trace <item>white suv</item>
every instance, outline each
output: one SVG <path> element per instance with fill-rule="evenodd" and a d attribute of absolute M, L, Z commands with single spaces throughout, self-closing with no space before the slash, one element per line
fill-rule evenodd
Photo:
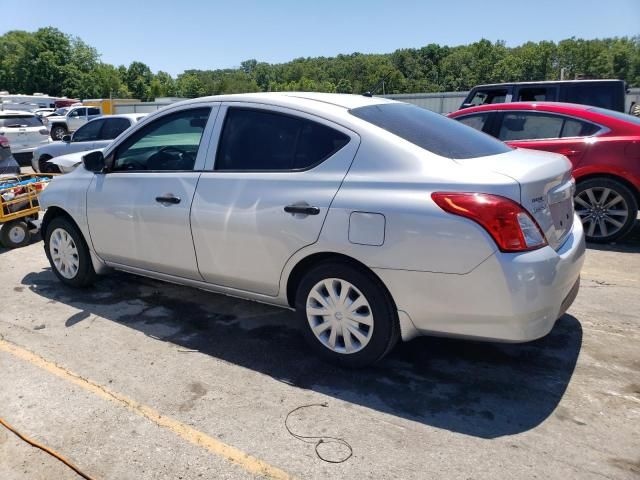
<path fill-rule="evenodd" d="M 33 151 L 37 148 L 50 142 L 49 136 L 49 132 L 42 122 L 40 118 L 32 113 L 23 111 L 0 111 L 0 136 L 6 137 L 9 141 L 13 155 L 18 161 L 23 157 L 31 157 Z"/>

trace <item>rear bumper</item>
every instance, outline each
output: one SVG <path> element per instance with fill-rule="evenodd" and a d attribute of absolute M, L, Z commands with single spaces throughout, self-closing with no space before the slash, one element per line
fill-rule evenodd
<path fill-rule="evenodd" d="M 399 310 L 408 316 L 414 329 L 408 328 L 405 320 L 402 333 L 405 340 L 416 335 L 441 335 L 510 342 L 525 342 L 545 336 L 553 327 L 556 321 L 570 306 L 578 293 L 580 272 L 584 262 L 585 242 L 581 221 L 576 217 L 572 230 L 559 250 L 548 247 L 529 252 L 515 254 L 497 252 L 468 274 L 461 275 L 382 269 L 375 270 L 390 291 Z"/>

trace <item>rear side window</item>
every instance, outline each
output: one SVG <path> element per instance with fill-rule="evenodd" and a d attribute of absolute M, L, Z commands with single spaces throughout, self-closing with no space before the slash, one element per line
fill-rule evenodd
<path fill-rule="evenodd" d="M 349 142 L 348 136 L 327 126 L 298 117 L 261 110 L 237 108 L 228 108 L 215 162 L 215 170 L 228 170 L 279 171 L 308 169 L 320 163 L 334 154 Z"/>
<path fill-rule="evenodd" d="M 576 119 L 571 119 L 567 118 L 565 120 L 561 134 L 561 137 L 583 137 L 590 136 L 596 133 L 600 128 L 599 126 L 594 124 Z"/>
<path fill-rule="evenodd" d="M 101 133 L 100 138 L 102 140 L 109 140 L 114 139 L 124 131 L 130 126 L 130 121 L 125 118 L 107 118 Z"/>
<path fill-rule="evenodd" d="M 100 109 L 96 108 L 88 108 L 88 115 L 100 115 L 101 113 Z"/>
<path fill-rule="evenodd" d="M 611 109 L 617 107 L 618 101 L 618 94 L 617 90 L 613 85 L 607 84 L 582 83 L 578 82 L 577 83 L 566 87 L 566 101 L 568 102 L 589 105 Z"/>
<path fill-rule="evenodd" d="M 480 114 L 475 114 L 454 118 L 465 125 L 469 126 L 482 132 L 484 128 L 489 117 L 489 113 L 478 113 Z"/>
<path fill-rule="evenodd" d="M 484 133 L 480 132 L 461 123 L 425 109 L 412 105 L 400 103 L 391 103 L 361 107 L 350 110 L 351 114 L 400 137 L 426 150 L 441 156 L 456 159 L 462 159 L 500 154 L 512 150 L 508 146 Z"/>
<path fill-rule="evenodd" d="M 41 127 L 43 125 L 41 121 L 37 116 L 29 115 L 11 115 L 9 116 L 0 116 L 0 127 L 11 128 Z"/>
<path fill-rule="evenodd" d="M 518 91 L 517 97 L 517 101 L 555 101 L 556 99 L 556 87 L 520 87 Z"/>

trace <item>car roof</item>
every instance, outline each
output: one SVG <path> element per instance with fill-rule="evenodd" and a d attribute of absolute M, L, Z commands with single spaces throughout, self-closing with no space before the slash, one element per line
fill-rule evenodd
<path fill-rule="evenodd" d="M 105 115 L 97 118 L 103 119 L 116 118 L 124 118 L 132 120 L 136 120 L 147 115 L 147 113 L 141 112 L 139 113 L 127 113 L 119 114 Z"/>
<path fill-rule="evenodd" d="M 550 84 L 568 84 L 587 83 L 610 82 L 625 82 L 618 79 L 585 79 L 583 80 L 548 80 L 538 81 L 516 82 L 509 82 L 489 84 L 475 85 L 472 89 L 486 88 L 491 87 L 499 87 L 517 85 L 527 85 Z"/>
<path fill-rule="evenodd" d="M 561 113 L 578 113 L 588 111 L 595 107 L 590 105 L 561 102 L 508 102 L 502 103 L 488 104 L 465 108 L 451 113 L 449 116 L 457 116 L 477 112 L 501 110 L 537 110 Z"/>
<path fill-rule="evenodd" d="M 30 111 L 10 110 L 0 110 L 0 115 L 22 115 L 22 116 L 26 115 L 35 116 L 35 114 Z"/>
<path fill-rule="evenodd" d="M 342 110 L 386 103 L 398 103 L 394 101 L 379 97 L 370 97 L 362 95 L 328 93 L 308 92 L 264 92 L 258 93 L 234 94 L 202 97 L 184 101 L 172 105 L 196 103 L 206 101 L 263 103 L 275 106 L 289 107 L 296 106 L 306 106 L 305 110 L 313 110 L 322 111 L 339 109 Z"/>

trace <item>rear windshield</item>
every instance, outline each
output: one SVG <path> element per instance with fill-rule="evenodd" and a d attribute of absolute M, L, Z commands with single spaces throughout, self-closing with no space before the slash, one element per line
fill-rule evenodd
<path fill-rule="evenodd" d="M 0 127 L 11 128 L 39 127 L 43 125 L 41 121 L 38 117 L 31 115 L 27 115 L 23 116 L 19 115 L 13 115 L 9 116 L 0 116 Z"/>
<path fill-rule="evenodd" d="M 400 103 L 393 103 L 361 107 L 350 110 L 351 114 L 388 131 L 424 149 L 441 156 L 456 159 L 463 159 L 500 154 L 512 150 L 508 146 L 496 139 L 461 123 L 425 109 L 412 105 Z"/>
<path fill-rule="evenodd" d="M 588 109 L 588 110 L 593 112 L 612 117 L 625 122 L 631 123 L 637 126 L 640 126 L 640 117 L 638 117 L 624 113 L 612 110 L 601 108 L 596 107 Z"/>

